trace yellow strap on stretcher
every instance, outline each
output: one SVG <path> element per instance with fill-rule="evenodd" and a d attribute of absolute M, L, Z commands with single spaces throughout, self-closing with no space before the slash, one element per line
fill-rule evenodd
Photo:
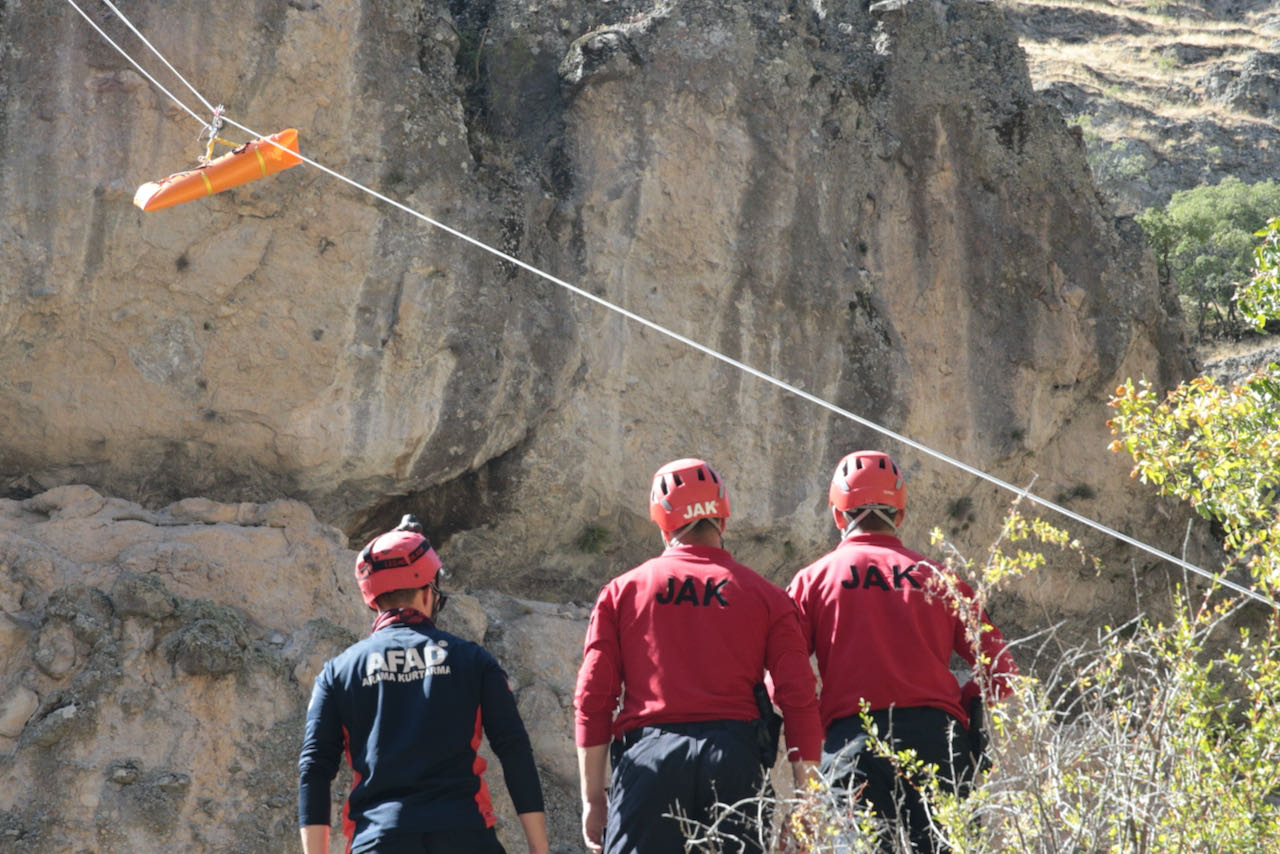
<path fill-rule="evenodd" d="M 206 152 L 204 156 L 201 160 L 202 165 L 206 165 L 212 161 L 215 143 L 219 143 L 225 146 L 233 148 L 239 147 L 238 144 L 216 137 L 211 137 L 206 148 Z"/>

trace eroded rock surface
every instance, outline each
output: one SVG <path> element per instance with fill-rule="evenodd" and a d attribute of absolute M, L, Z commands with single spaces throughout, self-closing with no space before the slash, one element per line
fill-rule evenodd
<path fill-rule="evenodd" d="M 283 852 L 296 850 L 296 761 L 311 683 L 322 662 L 368 631 L 369 618 L 349 572 L 355 555 L 343 547 L 340 536 L 296 502 L 233 506 L 189 501 L 153 511 L 72 485 L 20 502 L 0 500 L 0 844 L 11 854 L 81 851 Z M 537 751 L 556 837 L 569 842 L 576 832 L 576 785 L 571 716 L 573 682 L 587 615 L 582 608 L 529 602 L 490 592 L 478 598 L 458 592 L 441 619 L 442 628 L 489 644 L 507 668 Z M 488 751 L 488 777 L 511 851 L 522 838 L 501 781 L 500 766 Z M 334 786 L 336 819 L 350 779 L 345 771 Z"/>
<path fill-rule="evenodd" d="M 1058 113 L 1032 90 L 1023 55 L 999 8 L 987 3 L 720 2 L 357 2 L 258 4 L 230 0 L 212 17 L 203 1 L 133 9 L 134 22 L 202 90 L 259 132 L 298 126 L 304 153 L 372 188 L 743 363 L 1016 484 L 1075 498 L 1074 509 L 1136 533 L 1168 533 L 1107 446 L 1105 396 L 1129 375 L 1170 383 L 1189 371 L 1168 295 L 1160 293 L 1137 229 L 1100 204 L 1081 149 Z M 128 203 L 135 185 L 191 164 L 198 128 L 63 4 L 4 6 L 0 261 L 0 473 L 14 498 L 82 482 L 153 508 L 198 495 L 226 502 L 301 499 L 356 542 L 409 510 L 421 514 L 438 543 L 457 539 L 455 567 L 478 585 L 541 599 L 587 601 L 607 574 L 653 551 L 644 500 L 652 470 L 677 455 L 704 454 L 735 488 L 733 534 L 740 556 L 780 581 L 829 543 L 822 495 L 833 463 L 856 445 L 881 445 L 901 456 L 913 486 L 913 519 L 949 527 L 966 545 L 984 549 L 1010 496 L 491 256 L 307 166 L 202 201 L 145 216 Z M 102 24 L 137 56 L 148 55 L 117 19 Z"/>

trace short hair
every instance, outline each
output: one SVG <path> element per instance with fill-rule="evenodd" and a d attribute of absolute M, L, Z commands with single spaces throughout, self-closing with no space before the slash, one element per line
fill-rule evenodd
<path fill-rule="evenodd" d="M 375 597 L 375 605 L 381 611 L 408 606 L 413 603 L 419 591 L 426 589 L 429 585 L 418 588 L 405 588 L 385 592 Z"/>

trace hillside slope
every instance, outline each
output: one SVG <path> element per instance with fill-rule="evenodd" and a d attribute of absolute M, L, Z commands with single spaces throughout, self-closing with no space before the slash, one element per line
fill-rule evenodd
<path fill-rule="evenodd" d="M 1203 184 L 1215 184 L 1228 174 L 1250 183 L 1280 175 L 1280 4 L 1258 0 L 1226 0 L 1193 4 L 1159 0 L 1000 0 L 1026 54 L 1034 87 L 1080 129 L 1097 182 L 1122 215 L 1165 201 L 1173 192 Z"/>

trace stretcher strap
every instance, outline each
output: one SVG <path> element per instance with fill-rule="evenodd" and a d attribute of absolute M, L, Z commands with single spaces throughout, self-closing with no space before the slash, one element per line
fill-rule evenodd
<path fill-rule="evenodd" d="M 213 154 L 215 143 L 224 145 L 233 149 L 239 147 L 239 144 L 217 137 L 211 137 L 207 145 L 205 155 L 198 159 L 202 165 L 208 165 L 213 159 Z"/>

